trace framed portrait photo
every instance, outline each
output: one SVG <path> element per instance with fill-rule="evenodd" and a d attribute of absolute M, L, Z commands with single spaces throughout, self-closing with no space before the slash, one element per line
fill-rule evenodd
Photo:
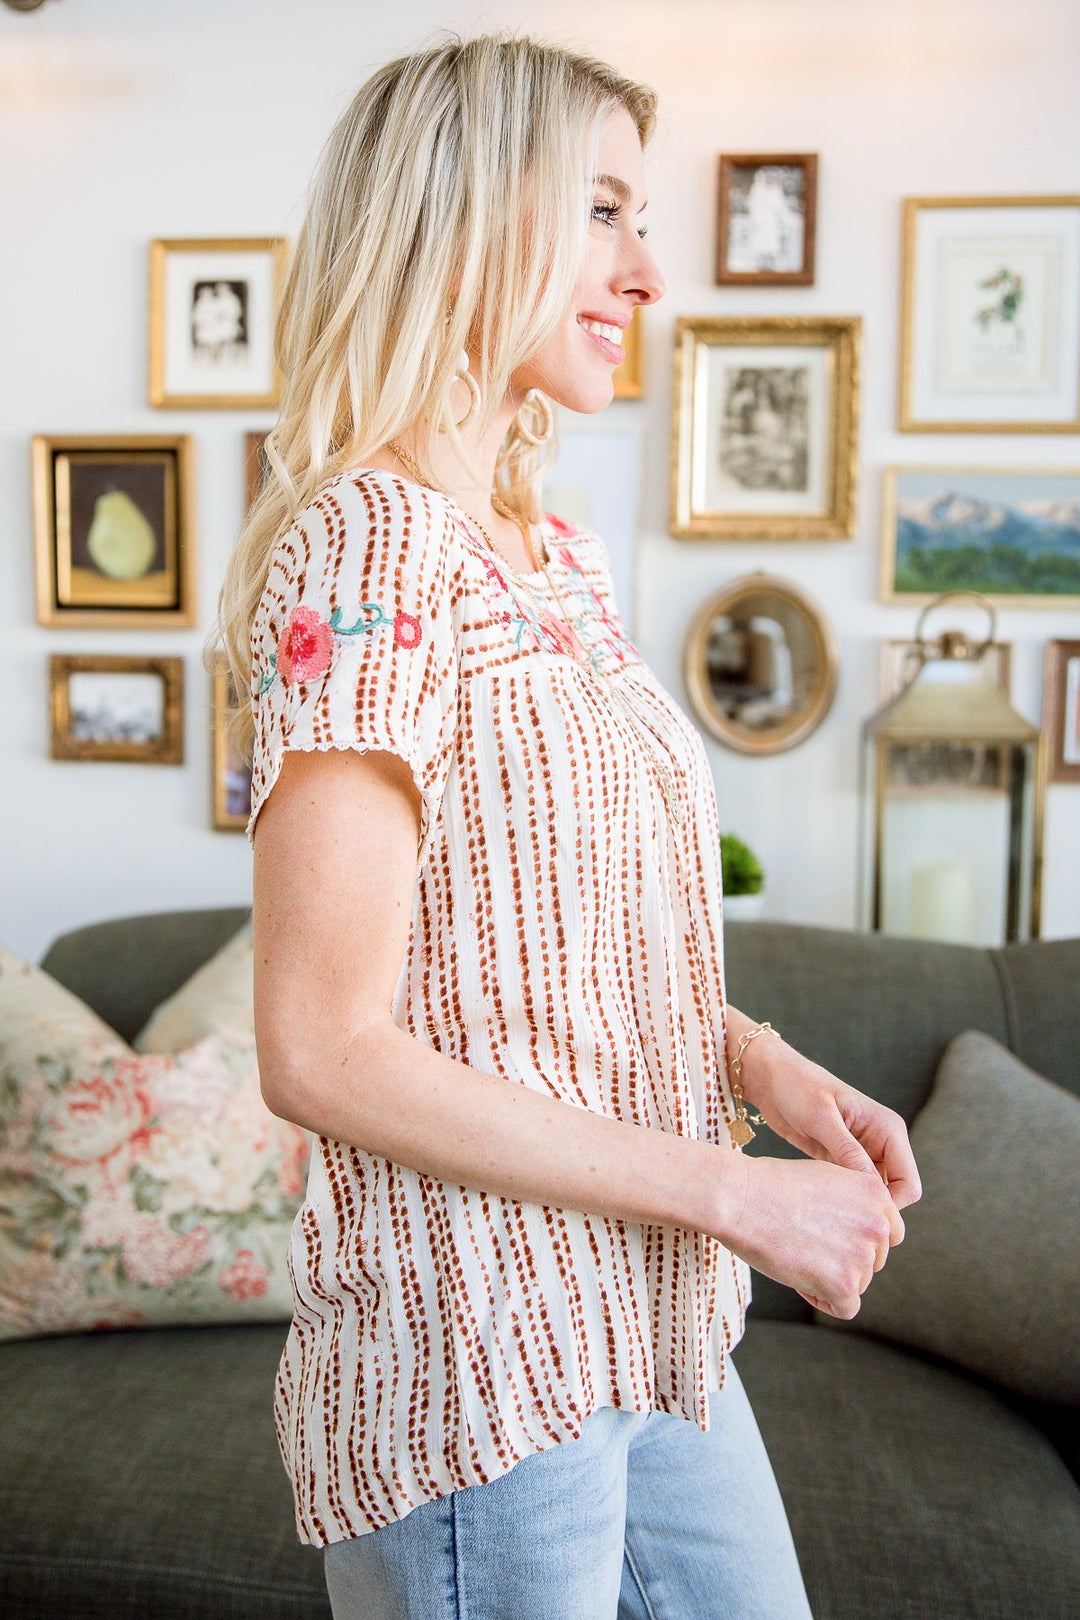
<path fill-rule="evenodd" d="M 673 447 L 671 481 L 671 533 L 680 537 L 805 540 L 850 538 L 855 519 L 861 320 L 854 317 L 681 317 L 676 324 Z"/>
<path fill-rule="evenodd" d="M 1080 783 L 1080 640 L 1049 640 L 1046 647 L 1044 663 L 1043 722 L 1042 728 L 1047 741 L 1049 776 L 1051 782 Z"/>
<path fill-rule="evenodd" d="M 284 238 L 240 238 L 232 239 L 157 239 L 150 246 L 150 404 L 159 407 L 240 409 L 276 407 L 281 382 L 274 356 L 274 325 L 287 261 L 287 244 Z"/>
<path fill-rule="evenodd" d="M 721 285 L 812 285 L 815 277 L 817 154 L 744 154 L 720 156 L 716 262 L 716 282 Z"/>
<path fill-rule="evenodd" d="M 193 449 L 188 435 L 120 436 L 37 436 L 32 441 L 33 492 L 38 620 L 41 624 L 138 628 L 155 625 L 190 625 L 196 622 L 194 539 L 192 529 Z"/>
<path fill-rule="evenodd" d="M 212 684 L 212 758 L 213 766 L 212 824 L 216 830 L 245 832 L 251 810 L 252 767 L 242 756 L 232 736 L 230 722 L 238 707 L 236 688 L 226 659 L 222 656 L 215 661 Z"/>
<path fill-rule="evenodd" d="M 904 203 L 904 251 L 899 428 L 911 432 L 1075 432 L 1080 430 L 1080 195 L 970 198 L 911 198 Z"/>
<path fill-rule="evenodd" d="M 158 764 L 183 763 L 183 660 L 178 657 L 135 657 L 100 655 L 53 655 L 49 662 L 51 726 L 51 757 L 58 760 L 117 761 Z"/>
<path fill-rule="evenodd" d="M 886 469 L 883 505 L 881 597 L 882 601 L 922 603 L 947 590 L 974 590 L 1001 604 L 1022 607 L 1080 606 L 1080 471 L 897 467 Z"/>

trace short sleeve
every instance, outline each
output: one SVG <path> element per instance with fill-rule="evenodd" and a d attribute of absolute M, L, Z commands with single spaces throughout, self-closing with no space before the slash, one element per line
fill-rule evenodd
<path fill-rule="evenodd" d="M 370 470 L 343 476 L 327 487 L 299 515 L 276 546 L 253 625 L 251 697 L 254 721 L 250 839 L 260 810 L 276 780 L 286 751 L 390 751 L 407 763 L 422 800 L 421 862 L 437 821 L 456 746 L 461 577 L 455 570 L 454 528 L 447 504 L 434 494 L 385 473 Z"/>

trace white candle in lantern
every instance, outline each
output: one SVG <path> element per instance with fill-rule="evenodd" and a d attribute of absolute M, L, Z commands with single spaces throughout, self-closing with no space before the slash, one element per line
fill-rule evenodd
<path fill-rule="evenodd" d="M 947 860 L 917 866 L 912 870 L 910 886 L 910 933 L 917 937 L 963 943 L 974 943 L 976 939 L 975 918 L 975 872 L 971 863 L 960 860 Z"/>

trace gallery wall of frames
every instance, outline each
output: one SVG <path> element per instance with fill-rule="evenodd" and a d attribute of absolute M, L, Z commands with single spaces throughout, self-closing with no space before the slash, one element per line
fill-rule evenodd
<path fill-rule="evenodd" d="M 1080 833 L 1080 197 L 1034 140 L 1022 164 L 987 108 L 976 162 L 927 161 L 930 138 L 871 173 L 793 77 L 771 142 L 768 116 L 710 115 L 700 70 L 675 62 L 649 73 L 647 40 L 626 36 L 606 3 L 595 47 L 657 84 L 674 128 L 650 163 L 652 246 L 675 265 L 665 302 L 634 317 L 606 420 L 563 417 L 546 506 L 597 528 L 609 546 L 622 612 L 645 655 L 702 727 L 716 778 L 722 823 L 755 846 L 771 879 L 765 915 L 848 926 L 859 921 L 860 727 L 940 657 L 954 619 L 968 632 L 968 657 L 1037 730 L 1037 853 L 1055 897 L 1026 931 L 1080 932 L 1080 900 L 1061 902 L 1061 852 Z M 277 187 L 256 186 L 263 213 L 226 207 L 237 186 L 214 181 L 202 210 L 191 183 L 175 199 L 114 210 L 123 227 L 99 240 L 116 258 L 116 307 L 101 311 L 124 363 L 97 406 L 93 379 L 62 376 L 32 421 L 6 411 L 7 475 L 26 491 L 8 510 L 4 548 L 23 553 L 28 594 L 8 607 L 21 647 L 22 731 L 1 745 L 11 764 L 35 759 L 36 789 L 78 806 L 85 789 L 97 840 L 108 804 L 116 805 L 116 847 L 33 851 L 50 898 L 38 917 L 24 894 L 23 946 L 109 910 L 79 868 L 104 859 L 116 873 L 117 911 L 241 901 L 247 894 L 249 775 L 228 728 L 236 695 L 223 662 L 205 670 L 201 653 L 230 543 L 267 467 L 263 449 L 280 394 L 271 338 L 303 182 L 326 124 L 314 101 L 298 110 L 307 147 Z M 874 234 L 875 281 L 856 284 L 837 269 L 860 229 Z M 158 816 L 158 839 L 125 874 L 122 829 Z M 1017 99 L 1016 124 L 1058 80 L 1050 59 Z M 184 784 L 167 802 L 147 787 L 164 770 Z M 916 638 L 918 614 L 945 592 L 952 595 Z M 239 137 L 233 169 L 256 149 Z M 994 614 L 989 635 L 974 629 L 983 610 Z M 191 884 L 169 868 L 190 857 Z M 979 755 L 984 790 L 997 768 Z M 217 516 L 228 485 L 229 533 Z M 866 91 L 851 80 L 852 113 Z M 959 98 L 978 105 L 974 79 Z"/>

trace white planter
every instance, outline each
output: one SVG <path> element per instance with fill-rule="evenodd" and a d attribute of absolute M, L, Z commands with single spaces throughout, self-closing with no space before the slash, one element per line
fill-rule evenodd
<path fill-rule="evenodd" d="M 727 921 L 745 921 L 761 919 L 764 915 L 766 900 L 765 891 L 754 894 L 746 894 L 726 896 L 723 899 L 723 914 Z"/>

